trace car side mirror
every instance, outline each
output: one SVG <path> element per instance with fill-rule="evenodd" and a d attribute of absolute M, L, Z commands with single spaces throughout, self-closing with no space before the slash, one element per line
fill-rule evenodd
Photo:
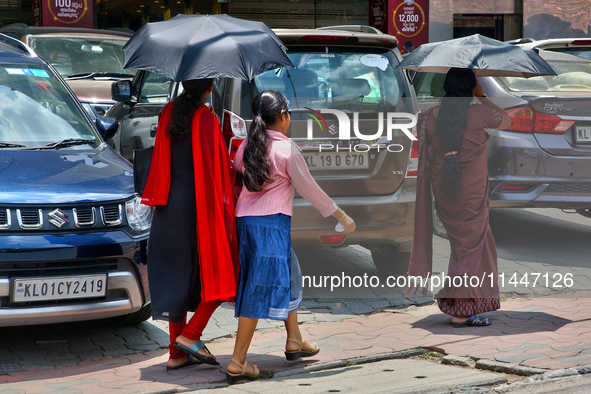
<path fill-rule="evenodd" d="M 99 116 L 96 120 L 96 125 L 100 135 L 106 141 L 112 138 L 116 133 L 119 127 L 119 122 L 112 118 L 103 116 Z"/>
<path fill-rule="evenodd" d="M 118 102 L 122 102 L 126 103 L 131 101 L 131 82 L 126 80 L 118 81 L 112 83 L 111 88 L 111 99 Z"/>

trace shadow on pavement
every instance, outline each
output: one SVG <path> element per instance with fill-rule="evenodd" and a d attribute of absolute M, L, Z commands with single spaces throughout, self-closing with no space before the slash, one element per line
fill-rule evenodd
<path fill-rule="evenodd" d="M 413 328 L 420 328 L 435 334 L 445 335 L 454 334 L 464 335 L 485 337 L 518 334 L 531 334 L 545 332 L 552 332 L 557 330 L 574 321 L 573 320 L 561 318 L 544 312 L 536 311 L 527 311 L 523 312 L 519 311 L 499 310 L 499 311 L 484 313 L 478 315 L 492 320 L 491 326 L 477 327 L 468 327 L 456 328 L 451 325 L 450 316 L 441 313 L 428 316 L 409 325 Z"/>

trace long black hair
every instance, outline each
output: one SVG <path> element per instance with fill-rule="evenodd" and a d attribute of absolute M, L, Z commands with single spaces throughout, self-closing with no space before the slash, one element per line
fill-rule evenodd
<path fill-rule="evenodd" d="M 203 104 L 201 97 L 212 85 L 214 79 L 196 79 L 181 82 L 185 91 L 175 100 L 175 104 L 171 113 L 171 118 L 167 132 L 171 139 L 176 141 L 181 140 L 191 133 L 191 127 L 194 111 Z"/>
<path fill-rule="evenodd" d="M 274 124 L 279 116 L 283 113 L 288 111 L 288 101 L 281 93 L 274 91 L 267 90 L 258 94 L 253 101 L 252 106 L 253 114 L 256 115 L 250 126 L 248 133 L 247 144 L 243 153 L 244 175 L 243 183 L 247 189 L 252 192 L 260 192 L 264 183 L 273 181 L 270 176 L 270 163 L 267 157 L 267 129 L 268 125 Z"/>
<path fill-rule="evenodd" d="M 444 154 L 448 154 L 444 158 L 440 174 L 441 181 L 439 187 L 444 197 L 455 200 L 461 186 L 460 175 L 460 163 L 457 155 L 465 130 L 469 107 L 473 98 L 473 92 L 476 86 L 476 79 L 473 71 L 469 69 L 452 68 L 448 71 L 443 87 L 446 93 L 442 99 L 436 124 L 436 133 L 439 144 Z"/>

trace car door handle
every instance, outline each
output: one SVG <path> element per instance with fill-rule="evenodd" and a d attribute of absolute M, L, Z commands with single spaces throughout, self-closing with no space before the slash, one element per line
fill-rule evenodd
<path fill-rule="evenodd" d="M 157 124 L 152 124 L 150 127 L 150 137 L 155 137 L 156 135 L 157 128 Z"/>

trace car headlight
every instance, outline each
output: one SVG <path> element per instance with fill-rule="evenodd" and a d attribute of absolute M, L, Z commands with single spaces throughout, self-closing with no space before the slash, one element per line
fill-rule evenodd
<path fill-rule="evenodd" d="M 150 229 L 152 221 L 153 215 L 153 208 L 147 205 L 141 204 L 141 197 L 135 197 L 135 198 L 126 202 L 126 211 L 127 219 L 128 223 L 132 230 L 137 231 L 145 231 Z"/>

